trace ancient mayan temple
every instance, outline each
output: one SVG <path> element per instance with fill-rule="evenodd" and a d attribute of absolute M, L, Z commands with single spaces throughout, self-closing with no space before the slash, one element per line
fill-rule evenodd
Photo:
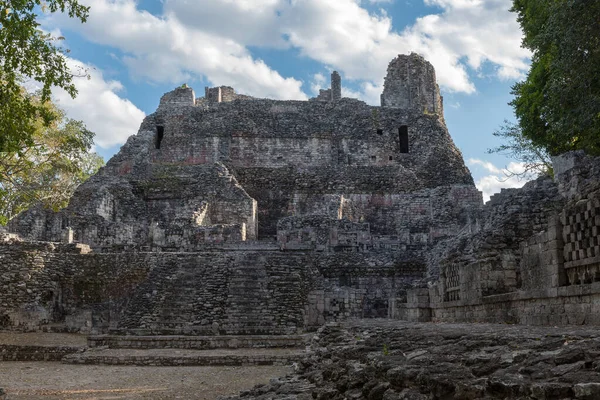
<path fill-rule="evenodd" d="M 381 317 L 426 320 L 476 320 L 478 315 L 488 315 L 485 307 L 471 311 L 469 304 L 481 304 L 482 297 L 516 292 L 529 282 L 519 270 L 521 258 L 535 265 L 535 251 L 521 244 L 548 226 L 548 218 L 561 212 L 556 183 L 544 183 L 541 199 L 503 194 L 483 208 L 482 198 L 444 123 L 442 101 L 432 65 L 419 55 L 398 56 L 389 64 L 380 106 L 370 106 L 360 100 L 343 98 L 340 74 L 333 72 L 330 87 L 309 101 L 280 101 L 239 95 L 230 87 L 206 88 L 204 98 L 185 85 L 164 95 L 155 113 L 147 116 L 138 130 L 100 172 L 78 188 L 67 208 L 56 213 L 35 207 L 12 221 L 0 247 L 0 326 L 37 328 L 50 326 L 79 331 L 149 334 L 286 334 L 307 331 L 327 321 L 349 318 Z M 510 231 L 504 226 L 517 220 L 523 223 Z"/>
<path fill-rule="evenodd" d="M 25 238 L 59 242 L 65 229 L 72 228 L 75 241 L 102 252 L 119 250 L 193 252 L 217 245 L 277 242 L 281 250 L 350 251 L 368 252 L 377 249 L 402 250 L 416 260 L 435 242 L 457 232 L 467 221 L 473 210 L 481 205 L 481 198 L 459 152 L 452 142 L 444 123 L 441 97 L 432 66 L 421 57 L 414 55 L 398 57 L 390 64 L 380 107 L 369 106 L 359 100 L 341 98 L 341 80 L 336 71 L 332 75 L 332 87 L 310 101 L 278 101 L 237 95 L 231 87 L 206 88 L 204 98 L 196 98 L 192 88 L 182 87 L 164 95 L 156 112 L 146 117 L 140 128 L 98 174 L 79 188 L 68 208 L 57 214 L 43 212 L 22 218 L 12 226 Z"/>

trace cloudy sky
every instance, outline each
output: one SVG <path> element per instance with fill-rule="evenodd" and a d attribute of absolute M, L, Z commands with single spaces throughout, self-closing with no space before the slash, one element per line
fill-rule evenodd
<path fill-rule="evenodd" d="M 487 154 L 485 150 L 498 144 L 492 134 L 507 119 L 512 120 L 510 87 L 527 72 L 530 54 L 520 47 L 521 33 L 514 14 L 509 13 L 510 0 L 139 0 L 79 0 L 92 8 L 87 23 L 81 24 L 62 15 L 44 16 L 43 28 L 57 36 L 65 36 L 72 68 L 87 68 L 92 79 L 76 79 L 79 95 L 74 101 L 60 91 L 55 91 L 55 97 L 71 118 L 83 120 L 96 135 L 97 151 L 107 159 L 114 154 L 130 135 L 136 133 L 142 118 L 155 110 L 163 93 L 186 82 L 201 96 L 205 86 L 228 85 L 245 94 L 280 99 L 306 99 L 315 95 L 319 87 L 328 87 L 330 71 L 337 70 L 342 76 L 345 94 L 378 106 L 387 63 L 400 53 L 419 52 L 435 66 L 445 103 L 445 117 L 453 139 L 461 150 L 478 186 L 486 198 L 503 187 L 519 187 L 525 182 L 504 179 L 503 167 L 519 171 L 519 165 L 501 156 Z"/>

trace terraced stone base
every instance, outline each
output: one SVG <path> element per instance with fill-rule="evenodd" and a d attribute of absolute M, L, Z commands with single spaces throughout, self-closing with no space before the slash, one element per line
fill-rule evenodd
<path fill-rule="evenodd" d="M 23 345 L 10 345 L 0 344 L 0 361 L 60 361 L 67 355 L 78 352 L 81 352 L 85 349 L 81 347 L 61 346 L 45 346 Z"/>
<path fill-rule="evenodd" d="M 232 336 L 133 336 L 111 335 L 97 335 L 88 337 L 88 346 L 92 348 L 106 346 L 110 348 L 133 349 L 163 349 L 167 348 L 176 349 L 191 349 L 195 350 L 218 349 L 255 348 L 302 348 L 306 345 L 311 335 L 283 335 L 279 336 L 271 335 L 254 335 L 250 336 L 246 335 Z"/>
<path fill-rule="evenodd" d="M 62 363 L 79 364 L 127 365 L 146 366 L 234 366 L 265 365 L 287 365 L 300 360 L 304 354 L 303 350 L 291 349 L 254 349 L 232 350 L 184 350 L 162 349 L 92 349 L 85 352 L 66 356 L 62 359 Z"/>

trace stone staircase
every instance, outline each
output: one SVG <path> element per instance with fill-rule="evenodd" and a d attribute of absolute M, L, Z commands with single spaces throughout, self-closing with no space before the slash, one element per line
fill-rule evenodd
<path fill-rule="evenodd" d="M 297 333 L 304 326 L 303 313 L 306 297 L 302 288 L 306 286 L 299 271 L 302 261 L 300 257 L 279 253 L 258 252 L 240 252 L 232 256 L 217 252 L 198 253 L 194 259 L 173 257 L 173 262 L 165 263 L 151 272 L 148 280 L 138 287 L 131 298 L 117 328 L 110 333 L 137 335 L 265 335 L 287 335 Z"/>
<path fill-rule="evenodd" d="M 269 313 L 270 307 L 270 300 L 268 290 L 268 279 L 266 271 L 261 265 L 260 254 L 252 254 L 245 259 L 243 264 L 232 269 L 228 287 L 227 300 L 227 318 L 225 328 L 226 334 L 239 333 L 243 334 L 284 333 L 275 325 L 274 317 Z"/>
<path fill-rule="evenodd" d="M 235 253 L 209 252 L 183 256 L 173 253 L 168 261 L 151 271 L 148 279 L 136 288 L 128 303 L 116 329 L 111 330 L 109 335 L 89 336 L 87 351 L 67 356 L 62 360 L 66 363 L 89 364 L 181 366 L 200 365 L 272 365 L 288 364 L 298 360 L 303 356 L 308 336 L 297 334 L 304 326 L 303 314 L 307 287 L 303 273 L 303 258 L 299 255 L 259 251 L 240 252 Z"/>
<path fill-rule="evenodd" d="M 140 335 L 170 335 L 177 334 L 204 335 L 219 334 L 219 327 L 213 325 L 212 321 L 223 319 L 226 299 L 228 272 L 227 257 L 215 257 L 212 261 L 205 255 L 199 254 L 193 263 L 186 260 L 181 262 L 167 263 L 153 271 L 147 281 L 138 287 L 131 300 L 121 320 L 117 329 L 111 332 Z"/>

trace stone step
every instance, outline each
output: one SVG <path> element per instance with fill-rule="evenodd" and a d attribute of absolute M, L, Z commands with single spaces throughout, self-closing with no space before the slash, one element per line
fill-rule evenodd
<path fill-rule="evenodd" d="M 302 348 L 306 346 L 310 335 L 226 335 L 204 336 L 168 335 L 154 336 L 134 336 L 112 335 L 93 335 L 88 337 L 88 346 L 91 348 L 107 346 L 111 348 L 146 349 L 158 349 L 162 348 L 183 349 L 196 349 L 201 350 L 223 348 L 221 349 L 234 348 Z"/>
<path fill-rule="evenodd" d="M 56 345 L 47 345 L 43 346 L 35 345 L 16 345 L 0 344 L 0 362 L 7 361 L 60 361 L 65 355 L 84 351 L 85 347 L 66 346 Z"/>
<path fill-rule="evenodd" d="M 198 330 L 203 330 L 210 331 L 211 327 L 201 325 L 192 321 L 178 320 L 180 321 L 165 321 L 155 322 L 149 325 L 159 330 L 166 329 L 175 329 Z M 274 321 L 246 320 L 233 319 L 231 324 L 227 326 L 236 327 L 244 327 L 255 330 L 264 330 L 267 328 L 272 329 L 275 325 Z"/>
<path fill-rule="evenodd" d="M 237 366 L 260 365 L 286 365 L 300 360 L 304 354 L 304 350 L 288 349 L 247 349 L 225 350 L 194 350 L 154 349 L 91 349 L 85 352 L 68 355 L 62 359 L 62 363 L 73 364 L 131 365 L 144 366 Z"/>

